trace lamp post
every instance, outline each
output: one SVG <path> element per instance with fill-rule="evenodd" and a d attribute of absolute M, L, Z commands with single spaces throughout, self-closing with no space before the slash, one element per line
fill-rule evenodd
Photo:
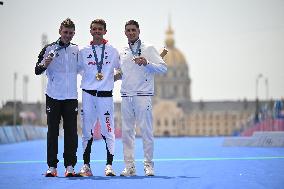
<path fill-rule="evenodd" d="M 258 97 L 259 89 L 258 91 L 259 87 L 259 80 L 262 78 L 264 78 L 265 90 L 265 100 L 267 100 L 268 102 L 269 98 L 269 84 L 268 77 L 264 77 L 264 75 L 262 74 L 258 74 L 256 78 L 256 97 L 258 100 L 259 96 Z"/>
<path fill-rule="evenodd" d="M 16 123 L 17 114 L 16 105 L 16 86 L 17 74 L 15 71 L 14 75 L 13 86 L 13 96 L 14 100 L 13 107 L 13 124 L 15 127 Z"/>
<path fill-rule="evenodd" d="M 258 94 L 258 90 L 259 80 L 264 76 L 262 74 L 258 74 L 256 78 L 256 102 L 255 117 L 255 122 L 259 122 L 259 103 Z"/>
<path fill-rule="evenodd" d="M 27 103 L 28 99 L 28 82 L 29 80 L 28 75 L 24 75 L 23 78 L 23 102 L 26 103 Z"/>
<path fill-rule="evenodd" d="M 264 75 L 262 74 L 258 74 L 256 78 L 256 116 L 255 118 L 258 122 L 259 120 L 259 116 L 258 116 L 260 108 L 259 93 L 259 82 L 262 77 L 264 79 L 265 89 L 265 97 L 264 102 L 265 100 L 267 104 L 268 103 L 269 97 L 269 86 L 268 77 L 264 77 Z M 265 117 L 267 113 L 267 106 L 265 109 L 266 111 L 264 112 L 263 113 Z"/>
<path fill-rule="evenodd" d="M 269 82 L 267 76 L 265 79 L 266 93 L 266 99 L 268 102 L 269 98 Z"/>
<path fill-rule="evenodd" d="M 256 99 L 258 99 L 258 91 L 259 79 L 260 79 L 264 76 L 262 74 L 258 74 L 256 78 Z"/>

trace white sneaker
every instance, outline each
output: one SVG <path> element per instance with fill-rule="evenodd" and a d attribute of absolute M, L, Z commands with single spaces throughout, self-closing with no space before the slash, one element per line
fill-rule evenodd
<path fill-rule="evenodd" d="M 57 169 L 54 167 L 49 167 L 45 174 L 45 177 L 57 177 Z"/>
<path fill-rule="evenodd" d="M 84 164 L 79 173 L 79 175 L 84 177 L 93 176 L 90 166 L 88 164 Z"/>
<path fill-rule="evenodd" d="M 147 163 L 146 164 L 145 162 L 144 167 L 145 176 L 154 176 L 154 169 L 152 165 Z"/>
<path fill-rule="evenodd" d="M 108 176 L 116 176 L 116 175 L 112 167 L 112 165 L 106 165 L 105 171 L 105 175 Z"/>
<path fill-rule="evenodd" d="M 74 170 L 73 166 L 69 165 L 71 166 L 67 166 L 65 172 L 65 177 L 72 177 L 76 176 L 76 174 Z"/>
<path fill-rule="evenodd" d="M 121 176 L 136 176 L 136 171 L 135 166 L 130 166 L 132 167 L 126 167 L 122 172 L 120 175 Z"/>

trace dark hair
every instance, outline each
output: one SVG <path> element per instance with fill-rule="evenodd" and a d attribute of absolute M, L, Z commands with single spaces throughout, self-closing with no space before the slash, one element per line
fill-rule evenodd
<path fill-rule="evenodd" d="M 75 25 L 73 21 L 69 18 L 66 19 L 61 23 L 60 28 L 64 27 L 69 28 L 74 28 L 75 31 Z"/>
<path fill-rule="evenodd" d="M 92 24 L 98 24 L 103 25 L 103 26 L 106 31 L 106 22 L 102 19 L 96 19 L 92 21 L 90 25 L 90 30 L 92 28 Z"/>
<path fill-rule="evenodd" d="M 130 20 L 126 22 L 125 27 L 125 29 L 127 25 L 135 25 L 138 29 L 139 27 L 139 25 L 137 21 L 134 20 Z"/>

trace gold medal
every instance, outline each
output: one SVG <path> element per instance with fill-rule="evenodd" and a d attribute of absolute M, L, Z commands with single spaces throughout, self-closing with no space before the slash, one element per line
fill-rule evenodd
<path fill-rule="evenodd" d="M 103 73 L 97 73 L 96 75 L 96 79 L 100 81 L 101 80 L 103 79 Z"/>

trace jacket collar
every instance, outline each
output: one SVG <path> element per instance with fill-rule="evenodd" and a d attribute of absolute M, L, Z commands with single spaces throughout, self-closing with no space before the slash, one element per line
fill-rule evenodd
<path fill-rule="evenodd" d="M 61 38 L 59 38 L 56 42 L 59 46 L 63 46 L 68 47 L 70 45 L 70 41 L 68 44 L 64 44 L 61 40 Z"/>

